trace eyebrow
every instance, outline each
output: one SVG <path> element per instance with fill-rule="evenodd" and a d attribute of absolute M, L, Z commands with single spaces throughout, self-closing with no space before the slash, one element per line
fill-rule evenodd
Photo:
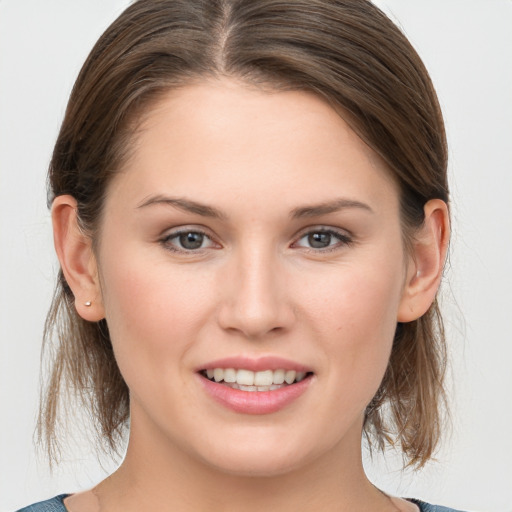
<path fill-rule="evenodd" d="M 157 205 L 161 204 L 175 207 L 181 210 L 202 216 L 223 220 L 227 220 L 227 215 L 221 211 L 214 207 L 188 199 L 156 195 L 143 200 L 137 207 L 137 209 L 153 205 Z M 347 209 L 361 209 L 373 214 L 374 212 L 368 204 L 355 200 L 343 198 L 335 199 L 335 200 L 313 205 L 294 208 L 290 214 L 291 218 L 295 219 L 316 217 L 336 212 Z"/>
<path fill-rule="evenodd" d="M 315 217 L 337 212 L 346 209 L 361 209 L 373 214 L 374 212 L 368 204 L 355 200 L 343 198 L 339 198 L 334 200 L 314 205 L 296 208 L 292 210 L 291 215 L 294 219 Z"/>
<path fill-rule="evenodd" d="M 203 216 L 218 219 L 226 219 L 226 215 L 219 210 L 211 206 L 196 202 L 188 199 L 168 197 L 160 195 L 150 197 L 137 206 L 137 208 L 143 208 L 152 205 L 162 204 L 175 207 L 181 210 Z"/>

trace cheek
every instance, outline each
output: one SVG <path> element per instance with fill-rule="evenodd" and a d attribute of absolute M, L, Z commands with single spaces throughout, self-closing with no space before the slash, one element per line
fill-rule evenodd
<path fill-rule="evenodd" d="M 388 363 L 397 322 L 397 313 L 401 295 L 402 283 L 401 279 L 402 267 L 393 264 L 385 266 L 379 266 L 372 270 L 372 266 L 364 266 L 343 269 L 336 278 L 331 280 L 317 295 L 317 301 L 310 301 L 304 314 L 315 315 L 317 334 L 323 342 L 328 377 L 332 386 L 351 393 L 339 393 L 338 398 L 342 403 L 339 410 L 345 410 L 352 406 L 363 408 L 371 399 L 379 387 Z"/>
<path fill-rule="evenodd" d="M 403 269 L 398 264 L 391 264 L 385 265 L 352 265 L 333 273 L 322 281 L 312 276 L 311 282 L 304 287 L 309 292 L 309 299 L 305 298 L 306 307 L 305 312 L 309 311 L 324 325 L 326 330 L 340 335 L 342 340 L 356 339 L 360 342 L 371 343 L 377 343 L 375 337 L 381 338 L 390 332 L 390 328 L 393 333 L 396 325 L 398 308 L 401 297 Z M 315 289 L 315 293 L 310 292 Z M 373 336 L 368 335 L 373 332 Z"/>
<path fill-rule="evenodd" d="M 128 384 L 143 374 L 146 369 L 153 369 L 144 378 L 148 384 L 154 379 L 156 384 L 157 380 L 179 370 L 173 363 L 180 365 L 188 350 L 193 344 L 194 338 L 193 334 L 202 328 L 211 300 L 209 296 L 214 288 L 205 275 L 203 280 L 178 267 L 172 268 L 164 258 L 149 264 L 143 252 L 138 259 L 136 251 L 125 251 L 130 254 L 130 258 L 103 259 L 101 272 L 103 284 L 103 296 L 107 321 L 118 364 Z"/>

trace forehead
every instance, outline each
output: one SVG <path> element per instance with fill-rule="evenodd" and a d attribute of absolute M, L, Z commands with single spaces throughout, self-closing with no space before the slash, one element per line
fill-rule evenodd
<path fill-rule="evenodd" d="M 384 192 L 396 203 L 397 193 L 394 183 L 381 160 L 354 132 L 338 113 L 323 99 L 311 93 L 302 91 L 265 91 L 225 79 L 198 83 L 170 91 L 147 112 L 137 134 L 132 154 L 116 180 L 119 187 L 122 180 L 138 198 L 145 194 L 168 192 L 174 195 L 195 196 L 210 203 L 229 193 L 232 197 L 274 195 L 280 204 L 296 201 L 303 203 L 306 197 L 312 202 L 322 202 L 329 193 L 343 196 L 362 195 L 368 200 L 378 200 Z"/>

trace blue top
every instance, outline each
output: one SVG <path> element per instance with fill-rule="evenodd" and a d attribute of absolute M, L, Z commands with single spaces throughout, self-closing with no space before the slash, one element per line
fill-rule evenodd
<path fill-rule="evenodd" d="M 63 500 L 70 494 L 62 494 L 48 500 L 36 503 L 32 505 L 22 508 L 16 512 L 68 512 L 64 505 Z"/>
<path fill-rule="evenodd" d="M 18 512 L 67 512 L 65 507 L 63 501 L 69 494 L 62 494 L 51 499 L 28 506 L 17 511 Z M 421 512 L 461 512 L 454 509 L 429 504 L 412 498 L 410 501 L 414 503 L 419 507 Z"/>

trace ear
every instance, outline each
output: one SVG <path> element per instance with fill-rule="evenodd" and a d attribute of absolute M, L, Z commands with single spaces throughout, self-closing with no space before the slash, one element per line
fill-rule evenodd
<path fill-rule="evenodd" d="M 412 253 L 409 257 L 406 279 L 398 312 L 397 321 L 403 323 L 415 320 L 422 316 L 429 308 L 433 302 L 440 284 L 448 247 L 450 232 L 448 207 L 445 202 L 439 199 L 434 199 L 427 202 L 424 208 L 425 216 L 424 223 L 415 234 L 412 245 Z"/>
<path fill-rule="evenodd" d="M 63 195 L 55 198 L 52 207 L 52 218 L 55 248 L 65 278 L 72 291 L 75 298 L 75 307 L 78 313 L 83 319 L 94 322 L 104 319 L 104 310 L 102 300 L 96 260 L 92 248 L 92 240 L 79 227 L 77 215 L 77 202 L 71 195 Z"/>

